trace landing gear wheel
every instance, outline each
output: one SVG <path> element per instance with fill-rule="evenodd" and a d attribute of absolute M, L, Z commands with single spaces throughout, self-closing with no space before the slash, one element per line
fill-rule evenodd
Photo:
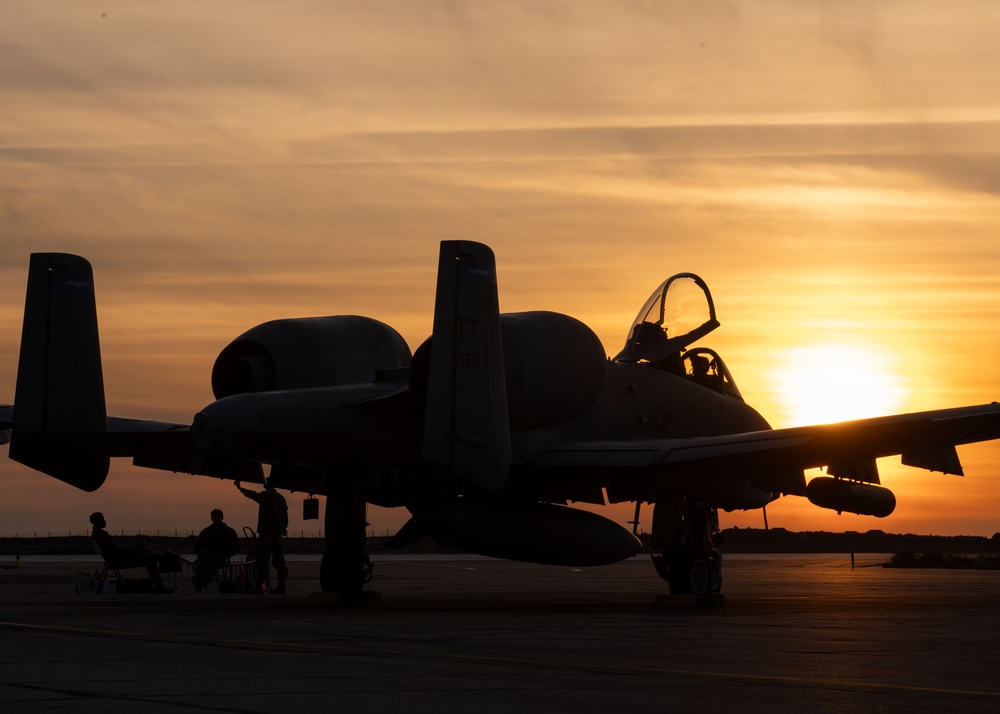
<path fill-rule="evenodd" d="M 710 579 L 710 567 L 705 557 L 696 557 L 691 564 L 689 574 L 691 593 L 698 597 L 702 597 L 709 592 Z"/>
<path fill-rule="evenodd" d="M 696 555 L 685 547 L 681 552 L 672 555 L 667 581 L 672 594 L 692 594 L 696 596 L 703 596 L 709 591 L 710 579 L 710 567 L 706 558 Z"/>
<path fill-rule="evenodd" d="M 718 532 L 717 510 L 702 503 L 667 492 L 654 505 L 651 545 L 653 549 L 663 551 L 661 556 L 653 555 L 653 563 L 657 572 L 669 585 L 670 593 L 676 595 L 693 595 L 700 600 L 721 601 L 722 569 L 722 554 L 714 548 L 712 536 Z"/>

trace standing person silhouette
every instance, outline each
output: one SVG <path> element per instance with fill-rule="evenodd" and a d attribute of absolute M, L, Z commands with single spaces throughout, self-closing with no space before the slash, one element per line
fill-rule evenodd
<path fill-rule="evenodd" d="M 286 583 L 288 576 L 288 570 L 283 551 L 283 538 L 287 533 L 288 518 L 286 500 L 271 484 L 268 478 L 264 480 L 264 491 L 258 492 L 242 488 L 240 480 L 236 482 L 236 486 L 243 495 L 258 503 L 258 522 L 257 527 L 258 545 L 256 581 L 246 590 L 246 594 L 259 594 L 264 591 L 272 562 L 277 573 L 278 581 L 277 587 L 271 589 L 271 594 L 280 595 L 286 594 Z"/>

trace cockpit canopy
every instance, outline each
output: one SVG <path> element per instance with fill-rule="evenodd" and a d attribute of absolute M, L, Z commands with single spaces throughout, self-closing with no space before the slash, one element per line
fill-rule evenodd
<path fill-rule="evenodd" d="M 704 347 L 689 348 L 690 344 L 719 327 L 712 298 L 706 283 L 697 275 L 690 273 L 680 273 L 669 278 L 656 289 L 640 310 L 629 331 L 624 349 L 614 359 L 618 362 L 647 362 L 656 368 L 685 378 L 719 393 L 743 400 L 725 364 L 715 351 Z"/>
<path fill-rule="evenodd" d="M 712 298 L 706 283 L 698 276 L 692 273 L 680 273 L 669 278 L 656 289 L 640 310 L 631 327 L 623 350 L 615 357 L 615 361 L 630 362 L 646 361 L 656 363 L 679 353 L 689 345 L 719 327 Z"/>

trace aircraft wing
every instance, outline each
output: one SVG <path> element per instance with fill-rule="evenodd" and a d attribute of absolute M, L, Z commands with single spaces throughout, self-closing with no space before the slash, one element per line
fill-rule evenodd
<path fill-rule="evenodd" d="M 786 491 L 788 472 L 826 466 L 831 474 L 878 484 L 874 459 L 900 454 L 904 465 L 963 476 L 955 445 L 1000 438 L 1000 403 L 896 415 L 820 425 L 696 438 L 606 441 L 578 441 L 553 439 L 535 443 L 523 456 L 530 467 L 581 469 L 597 467 L 624 469 L 643 469 L 656 474 L 751 481 L 757 489 Z"/>

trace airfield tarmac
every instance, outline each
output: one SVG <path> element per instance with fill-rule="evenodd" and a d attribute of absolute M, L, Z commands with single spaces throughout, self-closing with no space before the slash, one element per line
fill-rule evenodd
<path fill-rule="evenodd" d="M 306 596 L 317 588 L 318 562 L 293 560 L 287 597 L 194 592 L 188 583 L 171 595 L 79 595 L 74 592 L 76 574 L 93 571 L 94 563 L 22 560 L 18 569 L 0 569 L 0 704 L 4 712 L 63 710 L 106 712 L 421 712 L 684 711 L 749 712 L 999 712 L 1000 704 L 1000 572 L 883 569 L 884 556 L 858 555 L 854 569 L 846 555 L 738 556 L 726 558 L 725 605 L 718 607 L 656 606 L 654 596 L 665 589 L 646 558 L 585 570 L 456 557 L 429 559 L 414 557 L 376 561 L 374 588 L 383 596 L 380 604 L 344 607 L 310 603 Z"/>

